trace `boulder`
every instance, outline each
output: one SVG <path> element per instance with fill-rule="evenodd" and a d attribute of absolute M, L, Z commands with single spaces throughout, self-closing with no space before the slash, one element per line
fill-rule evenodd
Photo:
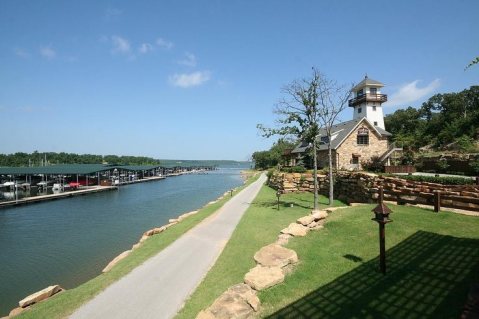
<path fill-rule="evenodd" d="M 141 245 L 141 243 L 138 243 L 133 245 L 131 250 L 134 250 L 140 247 Z"/>
<path fill-rule="evenodd" d="M 293 236 L 297 236 L 301 237 L 306 235 L 309 229 L 308 227 L 295 223 L 291 223 L 288 227 L 280 231 L 284 234 L 289 234 Z"/>
<path fill-rule="evenodd" d="M 276 243 L 277 244 L 282 246 L 287 244 L 288 243 L 290 238 L 292 238 L 293 237 L 289 234 L 279 234 Z"/>
<path fill-rule="evenodd" d="M 324 228 L 324 226 L 320 224 L 315 225 L 317 226 L 311 227 L 310 226 L 310 230 L 315 231 L 316 231 L 320 230 Z"/>
<path fill-rule="evenodd" d="M 252 288 L 245 284 L 239 284 L 231 287 L 213 302 L 211 306 L 205 310 L 201 311 L 197 316 L 196 319 L 228 319 L 235 318 L 244 319 L 253 317 L 255 312 L 259 310 L 260 303 L 259 299 L 256 295 L 256 293 Z"/>
<path fill-rule="evenodd" d="M 142 243 L 147 240 L 147 239 L 151 236 L 143 235 L 140 239 L 139 243 Z"/>
<path fill-rule="evenodd" d="M 315 219 L 313 220 L 316 221 L 326 218 L 328 215 L 328 214 L 326 210 L 316 210 L 311 212 L 311 216 Z"/>
<path fill-rule="evenodd" d="M 284 273 L 280 267 L 265 267 L 258 265 L 253 268 L 246 274 L 244 278 L 244 282 L 252 288 L 258 291 L 263 290 L 278 284 L 284 281 Z"/>
<path fill-rule="evenodd" d="M 19 306 L 23 308 L 46 299 L 63 290 L 63 288 L 58 285 L 53 285 L 37 292 L 26 297 L 20 301 L 19 302 Z"/>
<path fill-rule="evenodd" d="M 7 318 L 11 318 L 18 315 L 28 309 L 30 308 L 28 307 L 24 308 L 20 307 L 18 307 L 13 309 L 12 309 L 9 314 Z"/>
<path fill-rule="evenodd" d="M 259 264 L 266 267 L 284 267 L 290 264 L 298 262 L 298 257 L 295 251 L 290 249 L 285 248 L 277 244 L 270 244 L 260 249 L 254 256 L 255 261 Z M 299 226 L 301 225 L 295 224 Z"/>
<path fill-rule="evenodd" d="M 341 209 L 347 208 L 349 206 L 342 206 L 340 207 L 329 207 L 325 210 L 329 213 L 330 213 L 336 210 Z"/>
<path fill-rule="evenodd" d="M 169 219 L 169 223 L 171 224 L 175 224 L 179 222 L 179 219 Z"/>
<path fill-rule="evenodd" d="M 102 271 L 104 273 L 105 273 L 111 270 L 118 262 L 126 257 L 130 254 L 132 250 L 128 250 L 123 252 L 112 260 Z"/>
<path fill-rule="evenodd" d="M 147 231 L 142 235 L 147 236 L 152 236 L 159 233 L 160 233 L 167 229 L 165 228 L 167 227 L 164 226 L 155 228 L 152 229 Z"/>
<path fill-rule="evenodd" d="M 311 215 L 306 216 L 302 217 L 297 220 L 297 223 L 306 226 L 315 221 L 315 218 Z"/>

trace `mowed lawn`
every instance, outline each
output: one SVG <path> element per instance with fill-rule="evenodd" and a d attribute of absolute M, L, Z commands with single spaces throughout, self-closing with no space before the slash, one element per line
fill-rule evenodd
<path fill-rule="evenodd" d="M 298 254 L 300 261 L 293 273 L 287 276 L 284 283 L 259 293 L 262 307 L 258 317 L 277 318 L 458 318 L 464 305 L 469 288 L 472 283 L 479 283 L 479 217 L 466 216 L 447 212 L 435 213 L 429 210 L 412 207 L 390 205 L 392 223 L 386 224 L 387 275 L 379 273 L 379 261 L 378 224 L 371 220 L 375 204 L 338 210 L 330 214 L 323 230 L 311 232 L 305 237 L 292 239 L 287 247 L 295 250 Z M 179 314 L 177 318 L 194 318 L 199 310 L 207 307 L 229 286 L 243 281 L 244 274 L 255 265 L 253 255 L 260 247 L 274 242 L 280 230 L 298 218 L 310 213 L 312 200 L 312 194 L 291 194 L 282 196 L 281 201 L 285 203 L 295 202 L 294 207 L 281 206 L 280 212 L 276 210 L 275 190 L 264 187 L 250 209 L 246 213 L 218 261 Z"/>

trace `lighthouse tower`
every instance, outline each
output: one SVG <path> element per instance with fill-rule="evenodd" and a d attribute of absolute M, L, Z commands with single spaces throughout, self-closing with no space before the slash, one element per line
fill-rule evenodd
<path fill-rule="evenodd" d="M 353 99 L 349 100 L 349 106 L 354 108 L 353 119 L 360 119 L 365 117 L 375 126 L 385 129 L 384 122 L 384 117 L 382 107 L 382 103 L 387 102 L 387 95 L 381 94 L 380 89 L 385 85 L 378 81 L 371 79 L 366 75 L 365 78 L 352 89 L 353 95 Z"/>

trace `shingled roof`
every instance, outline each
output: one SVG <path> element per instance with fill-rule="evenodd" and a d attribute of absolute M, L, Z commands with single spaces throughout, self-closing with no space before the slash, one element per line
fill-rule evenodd
<path fill-rule="evenodd" d="M 379 135 L 383 137 L 386 136 L 391 136 L 391 134 L 385 130 L 379 127 L 372 125 L 366 117 L 362 118 L 340 123 L 332 127 L 332 134 L 331 149 L 337 149 L 351 132 L 362 122 L 365 121 L 369 124 L 370 127 L 374 128 Z M 300 142 L 291 153 L 302 153 L 306 152 L 310 145 L 306 142 Z M 319 129 L 318 140 L 322 138 L 327 137 L 326 128 Z M 320 142 L 319 151 L 328 149 L 328 144 Z"/>
<path fill-rule="evenodd" d="M 365 87 L 366 86 L 380 87 L 384 87 L 384 84 L 378 81 L 374 80 L 370 78 L 366 75 L 365 78 L 354 87 L 353 87 L 352 91 L 357 91 Z"/>

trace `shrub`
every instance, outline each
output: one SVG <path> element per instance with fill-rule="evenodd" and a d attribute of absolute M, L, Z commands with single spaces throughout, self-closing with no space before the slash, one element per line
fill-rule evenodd
<path fill-rule="evenodd" d="M 469 165 L 471 167 L 475 174 L 479 174 L 479 160 L 475 160 L 475 161 L 470 162 Z"/>
<path fill-rule="evenodd" d="M 373 156 L 367 161 L 363 161 L 361 164 L 363 168 L 364 169 L 368 171 L 377 172 L 383 172 L 384 168 L 384 165 L 380 159 L 380 157 L 378 156 Z"/>
<path fill-rule="evenodd" d="M 283 171 L 289 173 L 305 173 L 307 169 L 301 166 L 295 166 L 293 167 L 284 168 Z"/>
<path fill-rule="evenodd" d="M 421 182 L 425 182 L 436 183 L 446 185 L 470 185 L 474 183 L 473 179 L 458 177 L 451 177 L 447 176 L 439 177 L 432 176 L 414 175 L 405 175 L 403 176 L 393 176 L 395 177 L 403 179 Z"/>

